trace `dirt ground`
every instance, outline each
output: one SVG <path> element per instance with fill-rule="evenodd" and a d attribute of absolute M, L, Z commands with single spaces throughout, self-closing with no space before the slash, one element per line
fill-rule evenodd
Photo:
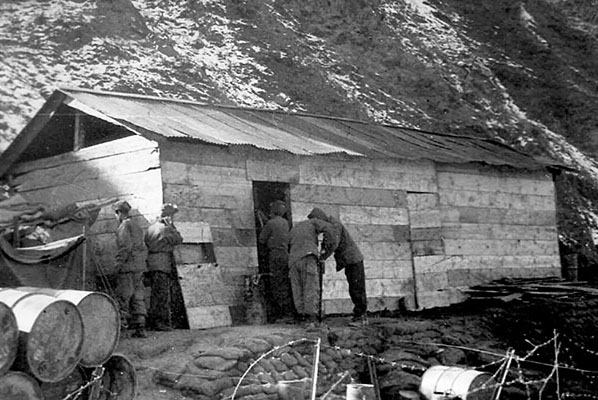
<path fill-rule="evenodd" d="M 147 339 L 122 339 L 117 350 L 131 361 L 137 372 L 137 399 L 157 400 L 206 399 L 230 399 L 234 389 L 238 385 L 235 399 L 277 399 L 275 385 L 277 381 L 307 378 L 311 372 L 313 346 L 295 347 L 285 345 L 294 341 L 321 339 L 321 350 L 318 398 L 337 385 L 327 398 L 334 399 L 342 398 L 348 378 L 339 382 L 340 373 L 348 372 L 356 382 L 369 383 L 367 360 L 371 360 L 375 368 L 383 399 L 402 399 L 416 394 L 424 372 L 433 365 L 456 366 L 488 372 L 496 381 L 501 379 L 500 367 L 506 362 L 509 349 L 513 351 L 512 361 L 501 398 L 506 399 L 557 398 L 565 395 L 569 398 L 581 398 L 595 392 L 593 368 L 597 357 L 590 349 L 596 320 L 594 313 L 596 299 L 514 301 L 509 303 L 486 301 L 471 301 L 457 306 L 414 313 L 372 315 L 366 327 L 349 327 L 347 317 L 329 317 L 319 330 L 306 330 L 300 326 L 289 324 L 274 324 L 258 326 L 239 326 L 202 330 L 179 330 L 172 332 L 150 332 Z M 561 368 L 558 375 L 552 365 L 556 354 Z M 253 368 L 239 384 L 239 379 L 253 363 Z M 257 359 L 270 351 L 263 361 Z"/>

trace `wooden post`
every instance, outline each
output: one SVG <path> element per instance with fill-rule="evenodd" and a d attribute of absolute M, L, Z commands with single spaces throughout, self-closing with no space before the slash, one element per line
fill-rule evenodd
<path fill-rule="evenodd" d="M 556 329 L 552 332 L 554 332 L 554 353 L 555 351 L 554 367 L 556 383 L 556 394 L 558 399 L 560 399 L 561 398 L 560 387 L 559 366 L 558 359 L 560 349 L 560 345 L 558 343 L 558 334 Z"/>
<path fill-rule="evenodd" d="M 86 279 L 86 275 L 87 253 L 87 243 L 86 230 L 87 226 L 85 224 L 83 227 L 83 236 L 84 240 L 82 244 L 83 248 L 82 272 L 82 279 L 81 290 L 85 290 Z"/>
<path fill-rule="evenodd" d="M 316 398 L 317 381 L 318 371 L 318 367 L 320 354 L 320 350 L 321 338 L 318 337 L 316 342 L 315 349 L 313 368 L 312 375 L 312 379 L 311 400 L 315 400 Z"/>
<path fill-rule="evenodd" d="M 370 378 L 372 385 L 373 383 L 375 398 L 377 400 L 381 400 L 381 396 L 379 384 L 376 370 L 375 365 L 371 357 L 367 357 L 367 361 Z"/>
<path fill-rule="evenodd" d="M 510 367 L 511 364 L 515 354 L 515 350 L 511 349 L 507 352 L 507 358 L 504 369 L 502 377 L 499 385 L 496 391 L 495 395 L 494 400 L 499 400 L 502 390 L 503 386 L 505 383 Z"/>
<path fill-rule="evenodd" d="M 75 115 L 74 128 L 74 135 L 73 150 L 76 151 L 80 150 L 84 145 L 84 133 L 82 128 L 81 127 L 81 113 L 77 112 Z"/>
<path fill-rule="evenodd" d="M 18 248 L 20 245 L 19 226 L 19 218 L 18 216 L 13 218 L 13 248 Z"/>
<path fill-rule="evenodd" d="M 412 229 L 411 224 L 411 217 L 408 209 L 408 219 L 409 235 L 408 239 L 409 243 L 410 255 L 411 266 L 413 282 L 413 290 L 414 306 L 416 310 L 419 309 L 418 293 L 417 286 L 417 281 L 415 263 L 414 256 L 412 239 L 411 230 Z"/>
<path fill-rule="evenodd" d="M 318 312 L 318 318 L 321 323 L 324 319 L 323 298 L 323 281 L 325 270 L 325 261 L 320 259 L 317 263 L 318 270 L 319 286 Z"/>

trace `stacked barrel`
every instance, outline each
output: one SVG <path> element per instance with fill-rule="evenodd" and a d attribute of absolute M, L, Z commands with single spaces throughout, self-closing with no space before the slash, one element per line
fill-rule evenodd
<path fill-rule="evenodd" d="M 96 400 L 102 398 L 118 400 L 133 399 L 136 381 L 134 369 L 127 359 L 115 353 L 119 338 L 120 321 L 118 309 L 114 301 L 103 293 L 95 292 L 28 287 L 0 289 L 0 400 L 61 400 L 71 395 L 77 398 Z M 127 394 L 105 396 L 104 386 L 120 384 L 124 382 L 113 382 L 116 376 L 126 380 Z"/>

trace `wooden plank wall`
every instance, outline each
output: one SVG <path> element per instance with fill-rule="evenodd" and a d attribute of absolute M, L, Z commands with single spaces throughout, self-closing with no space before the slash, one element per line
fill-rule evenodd
<path fill-rule="evenodd" d="M 228 148 L 195 144 L 165 143 L 161 148 L 162 167 L 165 202 L 175 202 L 180 209 L 176 216 L 176 223 L 182 226 L 200 222 L 209 224 L 217 265 L 205 264 L 202 247 L 197 244 L 187 243 L 177 246 L 176 255 L 179 270 L 194 278 L 194 295 L 191 301 L 207 326 L 221 326 L 243 321 L 244 287 L 245 276 L 257 273 L 258 267 L 252 185 L 247 172 L 246 156 Z"/>
<path fill-rule="evenodd" d="M 369 310 L 374 311 L 386 309 L 395 310 L 399 308 L 399 300 L 404 299 L 407 304 L 413 304 L 412 253 L 410 242 L 408 192 L 436 192 L 436 176 L 434 166 L 431 162 L 390 162 L 361 160 L 352 162 L 338 161 L 322 158 L 311 159 L 300 166 L 299 182 L 291 187 L 293 221 L 304 220 L 313 207 L 319 207 L 329 214 L 336 216 L 347 228 L 365 256 L 366 286 Z M 343 271 L 337 272 L 333 257 L 326 262 L 326 273 L 324 277 L 323 292 L 324 307 L 327 314 L 351 313 L 353 306 L 349 297 L 346 279 Z"/>
<path fill-rule="evenodd" d="M 57 156 L 19 164 L 12 169 L 20 193 L 29 201 L 40 202 L 52 207 L 57 207 L 75 202 L 101 202 L 113 199 L 127 199 L 133 207 L 133 214 L 143 228 L 159 211 L 162 200 L 162 192 L 158 153 L 156 143 L 138 136 L 132 136 Z M 88 250 L 94 257 L 94 262 L 88 262 L 88 287 L 93 287 L 97 265 L 101 266 L 105 273 L 112 274 L 115 249 L 115 232 L 117 225 L 111 206 L 102 209 L 96 222 L 88 232 Z"/>
<path fill-rule="evenodd" d="M 439 256 L 444 255 L 444 245 L 442 234 L 440 204 L 437 192 L 429 193 L 418 193 L 412 192 L 407 194 L 410 217 L 410 234 L 413 257 L 413 274 L 415 281 L 416 298 L 413 304 L 408 304 L 414 308 L 424 308 L 429 305 L 436 306 L 445 305 L 448 301 L 449 292 L 447 283 L 443 276 L 425 270 L 421 270 L 420 265 L 425 264 L 430 260 L 434 260 Z"/>
<path fill-rule="evenodd" d="M 459 301 L 457 288 L 470 286 L 505 277 L 540 277 L 561 275 L 556 226 L 554 187 L 551 175 L 544 172 L 529 172 L 503 168 L 445 165 L 441 163 L 438 167 L 438 195 L 441 223 L 441 236 L 445 254 L 414 258 L 415 268 L 418 278 L 418 299 L 422 308 L 452 303 Z"/>
<path fill-rule="evenodd" d="M 178 221 L 206 221 L 211 227 L 218 267 L 205 270 L 207 283 L 199 290 L 206 294 L 202 302 L 207 306 L 228 306 L 232 309 L 242 306 L 244 277 L 257 271 L 257 254 L 252 192 L 252 181 L 269 181 L 288 182 L 291 187 L 291 212 L 294 221 L 305 219 L 312 208 L 317 206 L 340 218 L 351 232 L 365 256 L 368 295 L 371 310 L 397 309 L 400 298 L 413 299 L 413 287 L 407 195 L 407 191 L 436 191 L 435 169 L 431 162 L 413 162 L 391 163 L 379 161 L 347 161 L 340 157 L 296 157 L 281 153 L 238 148 L 220 148 L 213 146 L 168 144 L 161 148 L 165 201 L 175 202 L 180 206 Z M 343 272 L 335 272 L 334 260 L 329 260 L 324 285 L 325 309 L 327 313 L 350 313 L 352 308 Z M 190 249 L 180 262 L 188 265 L 197 264 L 197 258 Z"/>
<path fill-rule="evenodd" d="M 364 254 L 370 310 L 397 309 L 402 298 L 408 307 L 415 307 L 415 291 L 421 308 L 446 305 L 463 299 L 458 288 L 506 276 L 551 276 L 559 271 L 553 184 L 549 175 L 467 166 L 437 165 L 429 161 L 392 162 L 335 156 L 298 157 L 281 152 L 269 152 L 243 147 L 227 147 L 167 143 L 161 146 L 162 171 L 164 180 L 164 200 L 179 204 L 180 211 L 176 218 L 180 223 L 205 222 L 210 225 L 218 266 L 199 270 L 206 280 L 198 289 L 204 297 L 198 302 L 215 310 L 229 308 L 235 321 L 235 312 L 242 309 L 244 278 L 258 271 L 252 181 L 289 182 L 293 221 L 301 221 L 316 206 L 339 218 L 349 230 Z M 327 260 L 323 297 L 326 313 L 350 313 L 352 308 L 344 273 L 335 271 L 334 260 Z M 179 251 L 179 262 L 187 267 L 197 267 L 202 256 L 196 246 L 184 244 Z"/>
<path fill-rule="evenodd" d="M 554 184 L 548 174 L 473 166 L 436 164 L 428 161 L 393 162 L 334 156 L 299 157 L 280 152 L 269 152 L 243 147 L 222 147 L 194 144 L 162 143 L 158 152 L 157 143 L 133 136 L 59 156 L 20 164 L 13 169 L 20 192 L 28 199 L 57 206 L 69 203 L 124 198 L 131 202 L 137 219 L 144 228 L 156 217 L 163 201 L 178 203 L 180 210 L 175 219 L 183 227 L 203 222 L 209 224 L 217 265 L 206 265 L 203 247 L 196 243 L 185 243 L 177 248 L 179 267 L 198 276 L 195 303 L 199 305 L 212 326 L 231 323 L 218 318 L 231 315 L 238 320 L 242 309 L 245 277 L 258 271 L 252 181 L 277 181 L 290 183 L 293 221 L 303 220 L 315 206 L 337 217 L 345 224 L 365 256 L 366 282 L 370 310 L 397 309 L 402 298 L 408 307 L 418 306 L 422 308 L 445 305 L 462 300 L 457 289 L 503 277 L 536 277 L 560 274 L 555 215 Z M 106 207 L 90 231 L 91 252 L 107 274 L 112 272 L 116 224 L 111 207 Z M 344 272 L 337 272 L 331 258 L 327 263 L 323 294 L 325 313 L 350 313 L 352 308 Z M 89 263 L 91 278 L 96 265 Z"/>

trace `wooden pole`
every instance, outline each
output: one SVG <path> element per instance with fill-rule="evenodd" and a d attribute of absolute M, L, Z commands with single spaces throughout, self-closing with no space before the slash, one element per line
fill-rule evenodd
<path fill-rule="evenodd" d="M 554 350 L 555 354 L 554 365 L 555 372 L 556 386 L 556 391 L 557 399 L 561 399 L 560 389 L 560 385 L 559 368 L 558 359 L 560 347 L 558 344 L 558 334 L 555 328 L 554 333 Z"/>
<path fill-rule="evenodd" d="M 82 283 L 81 285 L 82 289 L 80 290 L 85 290 L 86 286 L 86 275 L 87 253 L 87 243 L 86 230 L 87 226 L 85 224 L 83 227 L 83 236 L 84 240 L 82 246 L 83 246 L 83 250 L 82 271 Z"/>
<path fill-rule="evenodd" d="M 410 257 L 411 265 L 411 269 L 413 281 L 413 292 L 414 306 L 416 310 L 419 309 L 419 305 L 417 285 L 417 280 L 415 264 L 413 248 L 413 244 L 411 234 L 411 217 L 408 211 L 409 229 L 409 237 L 408 239 L 409 243 Z"/>
<path fill-rule="evenodd" d="M 372 385 L 373 383 L 375 398 L 377 400 L 381 400 L 381 396 L 380 389 L 375 366 L 372 359 L 369 357 L 367 357 L 367 361 L 370 378 Z"/>
<path fill-rule="evenodd" d="M 77 112 L 75 115 L 74 126 L 73 149 L 75 151 L 77 151 L 84 147 L 84 133 L 81 127 L 81 113 Z"/>
<path fill-rule="evenodd" d="M 312 375 L 312 383 L 311 396 L 311 400 L 315 400 L 316 398 L 317 381 L 320 350 L 321 338 L 318 337 L 316 343 L 315 348 L 314 361 Z"/>
<path fill-rule="evenodd" d="M 497 389 L 495 397 L 495 400 L 499 400 L 502 390 L 504 384 L 505 384 L 511 363 L 514 357 L 515 351 L 512 349 L 507 352 L 507 360 L 506 360 L 504 372 L 502 376 L 501 381 Z"/>
<path fill-rule="evenodd" d="M 324 321 L 323 304 L 323 278 L 325 270 L 325 262 L 324 260 L 320 260 L 319 262 L 318 260 L 318 266 L 319 288 L 318 311 L 318 317 L 320 322 Z"/>
<path fill-rule="evenodd" d="M 19 217 L 17 216 L 18 217 L 14 217 L 13 222 L 13 248 L 17 248 L 20 247 L 20 243 L 19 224 Z"/>

